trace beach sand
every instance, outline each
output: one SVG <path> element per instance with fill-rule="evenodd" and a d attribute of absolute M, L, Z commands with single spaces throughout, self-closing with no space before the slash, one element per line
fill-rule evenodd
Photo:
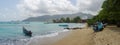
<path fill-rule="evenodd" d="M 120 28 L 118 28 L 114 26 L 107 26 L 103 31 L 99 32 L 93 32 L 92 28 L 87 28 L 81 29 L 73 30 L 71 34 L 64 38 L 58 41 L 51 45 L 120 45 Z"/>

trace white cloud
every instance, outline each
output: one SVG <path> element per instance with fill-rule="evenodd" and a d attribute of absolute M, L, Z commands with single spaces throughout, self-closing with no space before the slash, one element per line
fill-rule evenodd
<path fill-rule="evenodd" d="M 97 14 L 101 8 L 101 6 L 104 0 L 78 0 L 77 3 L 78 8 L 79 6 L 79 11 L 84 13 Z"/>
<path fill-rule="evenodd" d="M 32 16 L 40 16 L 44 14 L 58 14 L 71 13 L 79 11 L 78 10 L 78 8 L 72 4 L 69 0 L 21 0 L 21 1 L 18 5 L 17 3 L 17 7 L 22 13 Z"/>
<path fill-rule="evenodd" d="M 36 16 L 40 16 L 46 14 L 52 15 L 53 14 L 63 14 L 68 13 L 81 12 L 90 14 L 94 14 L 94 15 L 98 13 L 101 8 L 101 6 L 104 0 L 77 0 L 77 1 L 76 5 L 71 4 L 74 3 L 69 0 L 20 0 L 20 3 L 17 4 L 17 8 L 22 12 L 23 17 Z"/>

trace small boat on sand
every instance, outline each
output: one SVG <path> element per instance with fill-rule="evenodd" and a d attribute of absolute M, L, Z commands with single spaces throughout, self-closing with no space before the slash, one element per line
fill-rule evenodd
<path fill-rule="evenodd" d="M 23 33 L 27 36 L 32 36 L 32 32 L 27 30 L 24 26 L 23 29 Z"/>

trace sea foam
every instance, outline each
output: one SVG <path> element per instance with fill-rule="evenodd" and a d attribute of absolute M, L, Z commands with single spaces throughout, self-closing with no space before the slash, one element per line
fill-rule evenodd
<path fill-rule="evenodd" d="M 69 30 L 66 29 L 58 32 L 55 32 L 50 34 L 39 36 L 35 36 L 29 39 L 31 40 L 25 45 L 49 45 L 61 39 L 67 35 L 69 34 Z"/>

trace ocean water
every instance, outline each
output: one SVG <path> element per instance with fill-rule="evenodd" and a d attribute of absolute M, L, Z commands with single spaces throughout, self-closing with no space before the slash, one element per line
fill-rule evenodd
<path fill-rule="evenodd" d="M 55 23 L 47 24 L 43 22 L 28 22 L 30 23 L 23 22 L 17 23 L 9 22 L 5 23 L 7 22 L 3 22 L 1 23 L 0 21 L 0 45 L 27 45 L 34 40 L 38 39 L 39 37 L 39 41 L 40 39 L 42 43 L 42 39 L 48 37 L 50 37 L 57 36 L 59 32 L 67 32 L 68 30 L 63 29 L 66 28 L 58 25 L 69 25 L 71 27 L 78 26 L 82 27 L 80 26 L 83 26 L 83 24 L 79 24 L 69 23 Z M 32 36 L 33 35 L 32 37 L 25 36 L 23 33 L 22 28 L 23 26 L 27 29 L 32 31 L 33 32 Z M 50 38 L 46 38 L 48 39 Z"/>

